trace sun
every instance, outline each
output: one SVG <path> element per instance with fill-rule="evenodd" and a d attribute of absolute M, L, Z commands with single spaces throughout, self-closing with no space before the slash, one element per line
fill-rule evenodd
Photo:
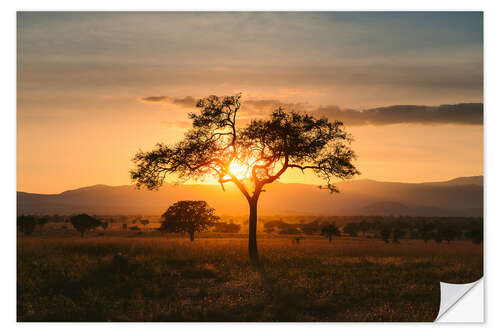
<path fill-rule="evenodd" d="M 243 164 L 236 160 L 233 160 L 229 167 L 229 171 L 237 178 L 239 179 L 248 178 L 249 168 L 247 165 Z"/>

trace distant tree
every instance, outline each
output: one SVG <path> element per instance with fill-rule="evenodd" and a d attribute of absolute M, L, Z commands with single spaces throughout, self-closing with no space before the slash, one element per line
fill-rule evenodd
<path fill-rule="evenodd" d="M 310 235 L 317 234 L 321 232 L 321 228 L 318 221 L 314 221 L 310 223 L 302 223 L 300 226 L 301 231 L 305 234 Z"/>
<path fill-rule="evenodd" d="M 443 235 L 439 231 L 435 231 L 433 234 L 433 240 L 438 244 L 442 243 L 443 239 Z"/>
<path fill-rule="evenodd" d="M 123 223 L 122 226 L 122 230 L 127 230 L 128 226 L 127 223 Z"/>
<path fill-rule="evenodd" d="M 393 230 L 392 237 L 393 235 L 392 239 L 393 243 L 399 243 L 399 240 L 403 237 L 404 237 L 406 233 L 404 229 L 400 228 L 396 228 Z"/>
<path fill-rule="evenodd" d="M 222 233 L 237 233 L 240 231 L 241 227 L 241 225 L 233 223 L 229 223 L 221 222 L 219 223 L 215 223 L 213 231 L 215 232 Z"/>
<path fill-rule="evenodd" d="M 103 230 L 106 230 L 109 224 L 109 222 L 105 221 L 101 223 L 101 226 Z"/>
<path fill-rule="evenodd" d="M 147 219 L 141 219 L 140 222 L 144 227 L 145 229 L 146 227 L 149 223 L 149 220 Z"/>
<path fill-rule="evenodd" d="M 297 235 L 301 234 L 301 232 L 296 226 L 292 225 L 289 225 L 285 227 L 281 229 L 280 228 L 279 234 L 292 235 Z"/>
<path fill-rule="evenodd" d="M 367 236 L 367 234 L 371 227 L 372 227 L 370 223 L 366 221 L 360 221 L 362 222 L 358 223 L 358 231 L 362 233 L 364 235 L 362 236 Z"/>
<path fill-rule="evenodd" d="M 204 231 L 215 224 L 219 219 L 219 217 L 215 215 L 215 210 L 209 206 L 205 201 L 178 201 L 168 208 L 161 218 L 162 222 L 160 229 L 162 231 L 180 233 L 188 233 L 191 241 L 194 241 L 194 233 Z"/>
<path fill-rule="evenodd" d="M 296 243 L 294 244 L 300 244 L 300 241 L 306 238 L 302 236 L 298 236 L 300 237 L 296 237 L 292 240 Z"/>
<path fill-rule="evenodd" d="M 357 237 L 358 235 L 358 230 L 359 232 L 358 225 L 355 223 L 348 223 L 345 227 L 344 225 L 343 231 L 346 235 L 347 234 L 352 237 Z"/>
<path fill-rule="evenodd" d="M 195 179 L 202 179 L 209 175 L 215 177 L 224 191 L 224 184 L 232 182 L 242 193 L 249 205 L 249 230 L 248 249 L 250 260 L 253 266 L 259 266 L 259 259 L 257 245 L 257 212 L 258 200 L 266 185 L 278 180 L 288 169 L 310 171 L 324 180 L 327 189 L 333 192 L 338 192 L 333 183 L 334 178 L 347 179 L 359 173 L 353 163 L 355 155 L 350 146 L 352 138 L 344 129 L 343 124 L 339 121 L 332 122 L 325 117 L 319 119 L 309 114 L 292 111 L 286 111 L 281 107 L 277 108 L 268 119 L 251 120 L 243 129 L 237 126 L 237 114 L 240 108 L 240 95 L 222 97 L 212 96 L 199 100 L 196 105 L 200 109 L 200 113 L 191 113 L 192 129 L 187 132 L 183 140 L 173 146 L 158 144 L 155 150 L 148 152 L 139 152 L 134 159 L 136 166 L 131 172 L 131 179 L 139 186 L 145 186 L 149 189 L 156 189 L 162 185 L 167 175 L 176 175 L 180 180 Z"/>
<path fill-rule="evenodd" d="M 37 224 L 37 221 L 35 217 L 31 215 L 22 215 L 17 218 L 17 225 L 18 229 L 26 235 L 31 235 L 34 231 Z"/>
<path fill-rule="evenodd" d="M 441 224 L 437 231 L 440 235 L 441 238 L 449 243 L 454 240 L 455 240 L 461 236 L 461 232 L 458 228 L 458 226 L 451 224 L 443 224 L 442 226 Z"/>
<path fill-rule="evenodd" d="M 420 238 L 424 240 L 425 243 L 429 242 L 427 241 L 433 238 L 433 231 L 435 227 L 436 226 L 432 223 L 425 222 L 418 224 L 418 233 Z"/>
<path fill-rule="evenodd" d="M 464 235 L 467 239 L 470 239 L 473 243 L 478 244 L 482 243 L 483 241 L 483 223 L 475 223 L 475 225 L 474 225 L 467 230 Z"/>
<path fill-rule="evenodd" d="M 44 229 L 43 228 L 49 221 L 50 220 L 46 217 L 41 217 L 37 219 L 37 225 L 38 225 L 40 229 Z"/>
<path fill-rule="evenodd" d="M 389 243 L 389 241 L 391 234 L 391 229 L 387 227 L 383 227 L 380 231 L 380 237 L 385 243 Z"/>
<path fill-rule="evenodd" d="M 326 237 L 328 238 L 329 243 L 331 243 L 334 236 L 341 236 L 339 228 L 334 224 L 330 224 L 325 226 L 321 229 L 321 234 Z"/>
<path fill-rule="evenodd" d="M 81 235 L 81 237 L 84 237 L 84 233 L 97 228 L 101 226 L 102 225 L 101 221 L 100 221 L 96 218 L 87 214 L 78 214 L 80 215 L 75 215 L 70 217 L 70 222 L 73 226 Z"/>

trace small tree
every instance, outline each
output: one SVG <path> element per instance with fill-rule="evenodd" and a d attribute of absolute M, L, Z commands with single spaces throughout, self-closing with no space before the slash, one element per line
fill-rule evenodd
<path fill-rule="evenodd" d="M 88 231 L 92 230 L 102 225 L 101 221 L 100 221 L 94 217 L 90 216 L 86 214 L 78 214 L 80 215 L 75 215 L 70 217 L 70 222 L 73 226 L 81 235 L 81 237 L 84 237 L 84 233 Z"/>
<path fill-rule="evenodd" d="M 104 220 L 101 224 L 102 229 L 105 230 L 106 230 L 109 224 L 109 222 L 105 221 Z"/>
<path fill-rule="evenodd" d="M 180 233 L 188 233 L 191 241 L 194 241 L 194 233 L 204 231 L 215 224 L 219 219 L 219 217 L 215 215 L 215 210 L 209 206 L 205 201 L 191 201 L 187 200 L 185 201 L 178 201 L 168 208 L 161 218 L 162 222 L 160 229 L 162 231 Z"/>
<path fill-rule="evenodd" d="M 461 236 L 461 231 L 457 229 L 457 226 L 450 224 L 444 224 L 439 227 L 437 232 L 440 233 L 441 238 L 449 243 L 454 240 L 455 240 Z"/>
<path fill-rule="evenodd" d="M 401 228 L 395 228 L 393 232 L 393 243 L 399 243 L 399 240 L 403 237 L 405 236 L 406 232 Z"/>
<path fill-rule="evenodd" d="M 26 235 L 31 235 L 34 231 L 37 224 L 37 221 L 35 217 L 31 215 L 22 215 L 17 218 L 17 225 L 18 229 Z"/>
<path fill-rule="evenodd" d="M 148 224 L 149 224 L 149 220 L 147 219 L 141 219 L 140 222 L 143 226 L 145 229 Z"/>
<path fill-rule="evenodd" d="M 213 230 L 214 232 L 223 233 L 237 233 L 240 231 L 241 227 L 241 225 L 237 224 L 230 222 L 232 223 L 219 222 L 221 223 L 216 223 Z"/>
<path fill-rule="evenodd" d="M 340 121 L 331 121 L 326 118 L 317 118 L 310 114 L 293 111 L 286 111 L 281 107 L 277 108 L 268 119 L 254 119 L 243 128 L 237 125 L 241 94 L 222 97 L 212 96 L 199 100 L 197 105 L 201 112 L 188 114 L 192 121 L 192 129 L 187 132 L 183 140 L 172 146 L 160 144 L 151 152 L 138 152 L 134 158 L 136 166 L 131 172 L 132 181 L 138 186 L 144 186 L 150 189 L 156 189 L 161 186 L 168 175 L 176 175 L 180 181 L 202 179 L 208 176 L 214 177 L 220 184 L 223 190 L 226 183 L 234 183 L 248 201 L 249 209 L 249 229 L 248 250 L 252 265 L 259 266 L 259 259 L 257 245 L 257 212 L 258 200 L 266 185 L 278 180 L 287 170 L 292 169 L 311 172 L 323 179 L 326 188 L 332 192 L 338 192 L 332 181 L 336 178 L 347 179 L 359 173 L 353 163 L 355 155 L 350 146 L 352 139 Z"/>
<path fill-rule="evenodd" d="M 441 244 L 443 240 L 443 235 L 438 231 L 437 231 L 433 234 L 433 238 L 434 240 L 437 244 Z"/>
<path fill-rule="evenodd" d="M 469 239 L 475 244 L 481 244 L 483 241 L 483 224 L 481 223 L 477 223 L 470 228 L 470 229 L 465 232 L 464 236 L 468 239 Z"/>
<path fill-rule="evenodd" d="M 387 227 L 385 227 L 380 230 L 380 237 L 385 243 L 389 243 L 389 241 L 391 234 L 391 229 Z"/>
<path fill-rule="evenodd" d="M 435 226 L 433 223 L 423 222 L 418 225 L 418 233 L 420 238 L 424 240 L 425 244 L 426 243 L 431 239 L 432 239 L 433 233 Z"/>
<path fill-rule="evenodd" d="M 343 228 L 343 232 L 347 234 L 352 237 L 357 237 L 358 235 L 358 231 L 359 229 L 357 224 L 355 223 L 349 223 Z"/>
<path fill-rule="evenodd" d="M 328 225 L 323 227 L 321 231 L 321 234 L 326 237 L 328 238 L 329 243 L 331 243 L 334 236 L 340 236 L 340 231 L 338 227 L 334 224 L 330 224 Z"/>
<path fill-rule="evenodd" d="M 43 229 L 43 228 L 49 221 L 47 217 L 42 217 L 37 219 L 37 225 L 39 226 L 40 230 Z"/>

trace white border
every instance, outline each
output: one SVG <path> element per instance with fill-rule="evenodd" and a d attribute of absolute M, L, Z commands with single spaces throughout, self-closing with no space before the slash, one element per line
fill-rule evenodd
<path fill-rule="evenodd" d="M 16 1 L 2 4 L 0 20 L 3 46 L 0 55 L 2 96 L 1 131 L 3 154 L 1 167 L 2 175 L 1 197 L 3 222 L 1 244 L 3 257 L 0 287 L 2 296 L 0 312 L 3 330 L 66 332 L 70 329 L 74 332 L 86 332 L 90 329 L 104 329 L 121 333 L 142 330 L 160 331 L 171 330 L 203 331 L 208 333 L 232 332 L 236 330 L 240 333 L 277 329 L 276 324 L 95 324 L 15 324 L 15 226 L 16 152 L 15 148 L 16 138 L 16 87 L 14 83 L 16 58 L 15 52 L 16 30 L 16 10 L 192 10 L 306 10 L 310 11 L 323 10 L 485 10 L 485 28 L 485 195 L 485 210 L 486 214 L 485 237 L 486 250 L 485 255 L 485 282 L 487 291 L 485 325 L 427 324 L 416 324 L 401 326 L 405 324 L 279 324 L 289 333 L 302 332 L 308 328 L 314 329 L 316 333 L 320 333 L 340 328 L 369 329 L 375 332 L 400 331 L 419 332 L 423 329 L 430 330 L 452 330 L 456 332 L 474 330 L 480 328 L 500 328 L 500 320 L 497 314 L 500 279 L 498 265 L 495 265 L 495 254 L 499 253 L 499 243 L 493 235 L 500 235 L 498 204 L 500 182 L 498 173 L 500 169 L 497 144 L 500 140 L 500 106 L 498 89 L 500 88 L 499 51 L 500 18 L 499 1 L 448 1 L 426 0 L 406 2 L 400 1 L 345 1 L 341 2 L 325 1 L 264 1 L 260 0 L 243 2 L 227 1 L 184 1 L 168 4 L 164 1 L 137 1 L 123 0 L 115 3 L 92 0 L 67 2 L 69 1 Z"/>

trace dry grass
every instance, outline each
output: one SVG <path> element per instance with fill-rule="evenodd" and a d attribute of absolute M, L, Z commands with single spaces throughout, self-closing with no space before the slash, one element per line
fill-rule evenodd
<path fill-rule="evenodd" d="M 185 239 L 158 237 L 94 237 L 82 238 L 46 236 L 42 237 L 18 237 L 18 321 L 433 321 L 439 310 L 439 281 L 454 283 L 472 282 L 482 276 L 482 246 L 463 241 L 444 244 L 410 240 L 395 244 L 386 244 L 378 240 L 342 238 L 331 244 L 320 238 L 307 238 L 297 245 L 287 238 L 260 237 L 259 244 L 264 269 L 259 273 L 249 268 L 246 238 L 201 238 L 192 243 Z"/>

